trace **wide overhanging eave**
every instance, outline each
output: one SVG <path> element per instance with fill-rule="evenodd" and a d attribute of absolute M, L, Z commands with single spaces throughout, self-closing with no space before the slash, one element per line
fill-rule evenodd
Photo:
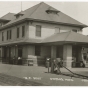
<path fill-rule="evenodd" d="M 27 20 L 32 21 L 34 21 L 41 22 L 39 21 L 44 22 L 56 24 L 59 24 L 69 26 L 82 27 L 82 28 L 87 27 L 88 27 L 87 25 L 80 25 L 76 24 L 64 23 L 51 21 L 44 20 L 34 19 L 29 18 L 25 18 L 23 19 L 10 24 L 4 26 L 0 28 L 0 30 L 1 30 L 8 27 L 13 26 L 16 24 L 18 24 Z"/>

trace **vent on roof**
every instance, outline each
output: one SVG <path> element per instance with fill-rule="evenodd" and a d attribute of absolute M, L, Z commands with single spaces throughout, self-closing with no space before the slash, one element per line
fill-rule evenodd
<path fill-rule="evenodd" d="M 49 7 L 46 11 L 48 14 L 51 13 L 58 14 L 56 13 L 61 12 L 53 8 Z"/>
<path fill-rule="evenodd" d="M 48 14 L 51 13 L 57 14 L 59 11 L 51 10 L 46 10 L 46 11 Z"/>
<path fill-rule="evenodd" d="M 18 13 L 18 14 L 13 15 L 16 16 L 16 20 L 17 19 L 25 14 L 21 13 Z"/>
<path fill-rule="evenodd" d="M 0 19 L 0 27 L 1 27 L 10 21 L 5 19 Z"/>
<path fill-rule="evenodd" d="M 7 23 L 4 22 L 0 22 L 0 27 L 1 27 Z"/>

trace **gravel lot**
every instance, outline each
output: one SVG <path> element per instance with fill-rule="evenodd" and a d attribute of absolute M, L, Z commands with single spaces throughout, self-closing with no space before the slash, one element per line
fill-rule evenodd
<path fill-rule="evenodd" d="M 19 79 L 22 80 L 26 80 L 24 81 L 23 82 L 27 81 L 27 83 L 29 82 L 29 84 L 26 85 L 28 86 L 32 85 L 33 86 L 37 86 L 37 85 L 42 86 L 47 86 L 45 85 L 50 86 L 88 86 L 88 80 L 86 79 L 76 78 L 72 77 L 72 78 L 68 76 L 59 75 L 55 74 L 47 73 L 48 69 L 44 67 L 30 66 L 22 66 L 12 65 L 4 64 L 0 64 L 0 77 L 4 76 L 3 77 L 5 78 L 1 78 L 5 80 L 4 81 L 0 80 L 0 84 L 3 86 L 7 85 L 5 84 L 10 85 L 19 86 L 19 85 L 24 86 L 27 84 L 25 83 L 26 84 L 21 83 L 21 81 L 19 81 Z M 87 70 L 88 68 L 72 68 L 71 70 L 76 73 L 82 74 L 84 75 L 88 75 L 88 71 Z M 67 70 L 66 70 L 62 68 L 61 71 L 64 73 L 68 73 Z M 13 82 L 11 85 L 11 82 L 9 84 L 6 82 L 10 82 L 9 81 L 12 81 Z M 14 81 L 16 78 L 17 83 L 14 83 L 15 82 Z M 8 76 L 8 80 L 7 78 Z M 34 85 L 35 83 L 36 85 Z"/>

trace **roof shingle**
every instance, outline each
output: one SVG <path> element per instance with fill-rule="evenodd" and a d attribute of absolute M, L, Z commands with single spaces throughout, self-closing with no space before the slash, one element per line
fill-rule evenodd
<path fill-rule="evenodd" d="M 0 19 L 7 20 L 14 20 L 15 18 L 14 14 L 15 15 L 14 13 L 7 13 L 7 14 L 1 17 Z"/>
<path fill-rule="evenodd" d="M 24 20 L 22 19 L 36 20 L 50 22 L 57 22 L 59 24 L 63 24 L 67 25 L 67 24 L 75 26 L 86 27 L 88 26 L 72 18 L 65 14 L 60 11 L 56 14 L 49 14 L 45 11 L 48 10 L 50 8 L 52 10 L 59 11 L 54 8 L 50 6 L 45 3 L 42 2 L 42 3 L 36 5 L 24 11 L 21 12 L 25 14 L 21 17 L 17 19 L 14 19 L 9 22 L 2 27 L 1 29 L 5 27 L 10 26 L 12 24 L 14 24 L 18 22 L 19 21 Z"/>
<path fill-rule="evenodd" d="M 58 42 L 69 42 L 82 43 L 88 43 L 88 37 L 85 35 L 84 35 L 70 31 L 68 32 L 64 32 L 55 34 L 47 38 L 44 39 L 44 41 L 43 39 L 41 43 L 45 43 Z"/>

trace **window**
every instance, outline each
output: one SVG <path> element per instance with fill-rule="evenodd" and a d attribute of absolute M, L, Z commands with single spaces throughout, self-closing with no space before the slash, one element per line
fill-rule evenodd
<path fill-rule="evenodd" d="M 8 38 L 11 39 L 11 30 L 9 30 L 10 37 Z"/>
<path fill-rule="evenodd" d="M 10 39 L 11 39 L 11 30 L 8 30 L 7 33 L 7 40 Z"/>
<path fill-rule="evenodd" d="M 19 28 L 17 28 L 17 38 L 19 38 Z"/>
<path fill-rule="evenodd" d="M 74 32 L 77 32 L 77 30 L 75 29 L 71 30 Z"/>
<path fill-rule="evenodd" d="M 41 46 L 35 46 L 35 54 L 36 56 L 40 56 L 41 48 Z"/>
<path fill-rule="evenodd" d="M 7 41 L 9 38 L 9 31 L 7 31 Z"/>
<path fill-rule="evenodd" d="M 55 28 L 55 33 L 60 33 L 60 28 L 58 27 Z"/>
<path fill-rule="evenodd" d="M 0 28 L 2 25 L 2 23 L 0 23 Z"/>
<path fill-rule="evenodd" d="M 0 59 L 1 57 L 2 53 L 1 55 L 1 49 L 0 52 Z"/>
<path fill-rule="evenodd" d="M 17 15 L 16 18 L 17 19 L 21 16 Z"/>
<path fill-rule="evenodd" d="M 82 34 L 82 29 L 80 29 L 76 31 L 79 33 Z"/>
<path fill-rule="evenodd" d="M 25 35 L 25 26 L 22 26 L 22 37 L 26 36 Z"/>
<path fill-rule="evenodd" d="M 4 32 L 2 32 L 2 41 L 4 41 Z"/>
<path fill-rule="evenodd" d="M 41 26 L 40 25 L 36 25 L 36 36 L 41 37 Z"/>

